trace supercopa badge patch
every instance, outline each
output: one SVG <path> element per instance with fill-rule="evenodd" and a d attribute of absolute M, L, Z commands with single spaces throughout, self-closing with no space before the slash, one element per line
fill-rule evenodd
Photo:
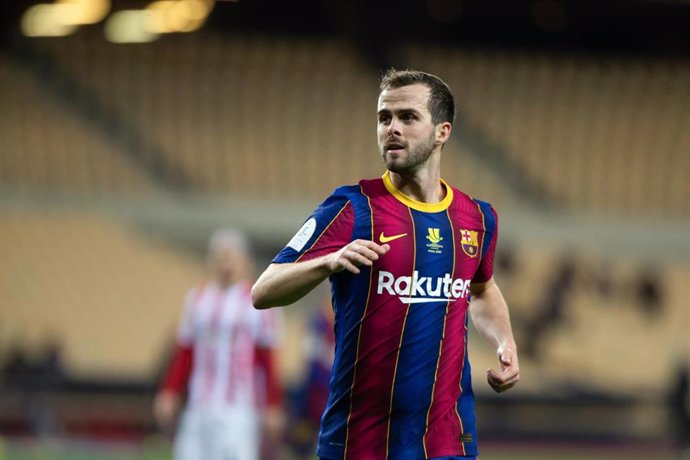
<path fill-rule="evenodd" d="M 478 235 L 478 231 L 474 231 L 463 229 L 460 230 L 461 240 L 461 246 L 463 251 L 467 255 L 472 258 L 476 257 L 479 252 Z"/>
<path fill-rule="evenodd" d="M 316 219 L 312 217 L 313 218 L 308 219 L 288 243 L 287 246 L 293 249 L 298 252 L 302 250 L 306 244 L 311 238 L 313 235 L 317 225 Z"/>

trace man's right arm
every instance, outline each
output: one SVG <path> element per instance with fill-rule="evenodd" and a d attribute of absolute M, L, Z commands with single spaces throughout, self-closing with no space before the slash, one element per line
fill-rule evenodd
<path fill-rule="evenodd" d="M 359 274 L 361 266 L 370 266 L 390 249 L 389 245 L 380 245 L 372 241 L 364 240 L 355 240 L 335 252 L 313 259 L 301 262 L 287 263 L 272 263 L 261 275 L 252 288 L 251 294 L 253 305 L 258 309 L 262 309 L 291 304 L 299 300 L 330 275 L 346 269 L 354 274 Z"/>

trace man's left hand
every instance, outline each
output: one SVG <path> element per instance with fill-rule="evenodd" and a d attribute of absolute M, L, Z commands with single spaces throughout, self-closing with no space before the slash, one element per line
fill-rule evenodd
<path fill-rule="evenodd" d="M 514 347 L 504 346 L 498 349 L 497 353 L 501 369 L 500 372 L 493 369 L 487 370 L 487 380 L 490 386 L 498 393 L 500 393 L 508 390 L 517 384 L 520 378 L 520 374 L 518 357 Z"/>

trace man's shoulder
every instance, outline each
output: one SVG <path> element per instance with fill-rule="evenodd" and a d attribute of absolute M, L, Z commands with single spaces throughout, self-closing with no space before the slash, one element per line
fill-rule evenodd
<path fill-rule="evenodd" d="M 380 178 L 362 179 L 354 184 L 350 184 L 342 185 L 334 189 L 330 196 L 331 197 L 351 198 L 353 196 L 360 196 L 367 193 L 371 190 L 383 187 L 383 180 Z"/>
<path fill-rule="evenodd" d="M 358 183 L 356 184 L 350 184 L 342 185 L 334 189 L 331 196 L 346 196 L 350 195 L 354 193 L 360 193 L 361 189 L 360 184 Z"/>
<path fill-rule="evenodd" d="M 482 200 L 472 196 L 456 187 L 449 184 L 448 185 L 452 188 L 454 197 L 454 201 L 459 202 L 457 203 L 467 204 L 475 206 L 479 205 L 479 206 L 492 208 L 492 205 L 487 201 Z"/>
<path fill-rule="evenodd" d="M 487 201 L 473 197 L 455 187 L 451 186 L 453 193 L 453 206 L 464 214 L 470 213 L 469 214 L 481 219 L 493 221 L 497 219 L 497 213 L 492 204 Z"/>
<path fill-rule="evenodd" d="M 212 279 L 205 279 L 199 281 L 193 286 L 187 290 L 187 294 L 190 295 L 197 294 L 201 292 L 202 292 L 210 287 L 212 283 Z"/>
<path fill-rule="evenodd" d="M 187 290 L 185 297 L 185 302 L 188 304 L 196 304 L 203 295 L 207 291 L 212 288 L 212 281 L 207 279 L 200 281 L 195 285 Z"/>

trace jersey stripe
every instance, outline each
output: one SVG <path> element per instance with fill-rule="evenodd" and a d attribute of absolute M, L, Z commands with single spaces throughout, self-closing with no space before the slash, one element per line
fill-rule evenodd
<path fill-rule="evenodd" d="M 357 337 L 358 335 L 355 357 L 355 362 L 351 386 L 350 389 L 350 407 L 347 419 L 346 437 L 345 442 L 344 458 L 348 459 L 348 451 L 350 435 L 350 422 L 352 417 L 353 397 L 352 395 L 357 377 L 357 372 L 360 355 L 360 348 L 362 336 L 362 330 L 364 322 L 363 319 L 360 319 Z M 366 198 L 370 213 L 370 229 L 371 227 L 370 239 L 374 240 L 374 224 L 373 213 L 369 196 L 364 193 L 360 185 L 360 191 Z M 366 317 L 371 295 L 371 290 L 373 273 L 370 269 L 369 276 L 369 287 L 367 290 L 367 297 L 363 313 L 363 317 Z"/>
<path fill-rule="evenodd" d="M 388 453 L 390 436 L 391 414 L 393 407 L 394 386 L 396 381 L 398 365 L 403 341 L 405 328 L 411 304 L 409 302 L 405 311 L 405 317 L 403 321 L 402 330 L 403 331 L 400 336 L 400 341 L 398 346 L 398 350 L 396 354 L 395 365 L 392 382 L 390 396 L 390 401 L 388 415 L 386 441 L 386 458 L 388 458 Z M 413 258 L 412 262 L 413 272 L 409 276 L 413 275 L 416 262 L 416 226 L 410 209 L 408 207 L 408 211 L 410 215 L 410 221 L 412 225 L 412 235 L 411 235 L 413 242 Z M 413 293 L 412 289 L 410 289 L 409 298 L 411 298 Z"/>
<path fill-rule="evenodd" d="M 360 275 L 355 275 L 345 270 L 331 276 L 332 302 L 335 313 L 334 329 L 339 351 L 335 357 L 330 384 L 329 397 L 320 428 L 318 450 L 320 456 L 328 458 L 334 457 L 342 458 L 346 443 L 355 367 L 362 318 L 369 303 L 369 295 L 371 283 L 371 269 L 362 266 Z M 352 203 L 353 218 L 350 239 L 371 239 L 373 235 L 370 205 L 368 199 L 362 192 L 361 187 L 358 185 L 338 188 L 338 194 L 347 198 Z"/>
<path fill-rule="evenodd" d="M 474 406 L 474 396 L 471 384 L 471 369 L 467 347 L 469 314 L 465 317 L 464 334 L 465 351 L 463 362 L 463 368 L 460 382 L 462 393 L 456 404 L 457 410 L 461 415 L 464 427 L 462 433 L 468 439 L 462 443 L 465 455 L 477 455 L 477 433 Z"/>
<path fill-rule="evenodd" d="M 387 455 L 387 437 L 391 392 L 395 367 L 395 355 L 399 349 L 406 309 L 397 297 L 390 297 L 385 301 L 369 302 L 363 316 L 359 336 L 358 352 L 355 364 L 357 374 L 353 382 L 351 408 L 348 421 L 348 431 L 346 459 L 385 459 Z M 370 199 L 372 223 L 372 238 L 379 233 L 391 234 L 412 233 L 411 222 L 396 221 L 391 223 L 389 216 L 393 213 L 397 215 L 408 214 L 407 208 L 385 191 L 380 182 L 372 187 L 363 188 L 363 193 Z M 380 261 L 382 269 L 391 271 L 398 276 L 402 274 L 407 275 L 412 271 L 409 252 L 404 250 L 405 242 L 403 238 L 389 243 L 392 248 Z M 371 299 L 377 284 L 377 280 L 372 279 L 369 294 Z M 377 196 L 375 203 L 371 196 Z"/>
<path fill-rule="evenodd" d="M 346 208 L 350 205 L 349 199 L 341 208 L 331 220 L 324 228 L 323 230 L 308 249 L 303 252 L 294 262 L 298 262 L 313 249 L 322 237 L 331 226 L 337 219 Z"/>
<path fill-rule="evenodd" d="M 474 201 L 479 211 L 482 218 L 483 235 L 482 242 L 480 246 L 481 250 L 480 256 L 480 260 L 483 260 L 495 238 L 494 239 L 497 224 L 494 212 L 489 204 L 480 200 L 475 199 Z"/>
<path fill-rule="evenodd" d="M 428 458 L 456 454 L 460 452 L 464 455 L 465 451 L 459 440 L 459 436 L 462 431 L 462 420 L 456 409 L 455 404 L 459 395 L 460 377 L 462 370 L 462 353 L 464 346 L 462 342 L 461 335 L 466 310 L 459 308 L 458 304 L 449 302 L 444 316 L 443 333 L 439 346 L 439 354 L 431 402 L 427 415 L 427 427 L 424 438 L 425 453 Z M 452 225 L 450 214 L 445 213 L 451 228 L 453 255 L 452 265 L 453 269 L 452 277 L 454 280 L 459 271 L 457 265 L 458 261 L 455 230 Z"/>

